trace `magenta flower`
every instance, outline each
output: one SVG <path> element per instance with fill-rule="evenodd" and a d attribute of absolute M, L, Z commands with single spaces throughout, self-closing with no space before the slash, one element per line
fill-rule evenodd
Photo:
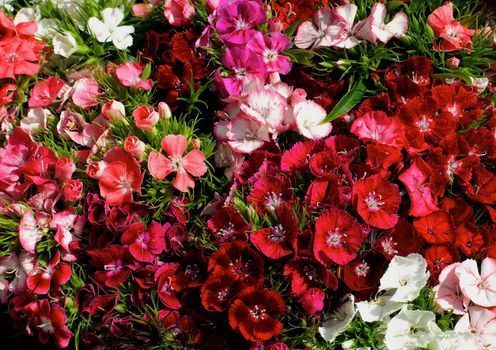
<path fill-rule="evenodd" d="M 195 185 L 193 180 L 189 174 L 196 177 L 202 176 L 207 172 L 207 168 L 205 164 L 205 157 L 202 151 L 196 150 L 191 151 L 183 157 L 187 147 L 187 140 L 185 136 L 181 135 L 169 135 L 164 137 L 161 143 L 162 148 L 168 156 L 167 157 L 158 152 L 150 152 L 148 159 L 148 168 L 152 176 L 159 180 L 164 180 L 171 172 L 176 172 L 176 177 L 173 183 L 174 187 L 183 192 L 187 192 L 189 188 L 194 188 Z"/>
<path fill-rule="evenodd" d="M 141 76 L 143 69 L 141 65 L 135 62 L 127 62 L 129 63 L 119 65 L 119 66 L 115 71 L 117 77 L 120 83 L 125 86 L 145 90 L 150 90 L 152 86 L 152 79 L 141 80 Z"/>
<path fill-rule="evenodd" d="M 130 225 L 128 229 L 124 233 L 121 238 L 121 244 L 129 244 L 129 250 L 131 254 L 136 260 L 144 262 L 152 262 L 165 248 L 165 232 L 167 228 L 154 221 L 150 225 L 149 229 L 147 231 L 144 222 L 136 222 Z"/>
<path fill-rule="evenodd" d="M 265 23 L 266 19 L 265 12 L 261 4 L 254 1 L 238 1 L 223 7 L 218 12 L 218 19 L 215 25 L 215 29 L 219 32 L 221 39 L 227 43 L 233 45 L 243 45 L 247 43 L 256 32 L 256 30 L 252 27 Z"/>
<path fill-rule="evenodd" d="M 260 32 L 256 32 L 250 41 L 248 42 L 247 47 L 260 56 L 265 64 L 266 64 L 267 72 L 278 72 L 282 74 L 287 74 L 291 69 L 291 62 L 289 58 L 290 57 L 279 55 L 280 52 L 287 50 L 291 47 L 291 41 L 285 34 L 274 32 L 265 35 Z"/>

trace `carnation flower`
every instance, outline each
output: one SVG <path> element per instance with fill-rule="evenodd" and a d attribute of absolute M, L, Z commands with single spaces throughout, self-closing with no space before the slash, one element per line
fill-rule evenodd
<path fill-rule="evenodd" d="M 91 17 L 88 21 L 88 29 L 93 36 L 100 42 L 112 42 L 117 49 L 122 50 L 127 48 L 132 45 L 133 41 L 131 34 L 134 33 L 134 26 L 118 26 L 124 19 L 124 13 L 122 9 L 118 8 L 105 8 L 101 13 L 103 21 L 102 21 L 95 17 Z"/>
<path fill-rule="evenodd" d="M 329 135 L 332 130 L 332 124 L 328 122 L 323 124 L 323 122 L 327 115 L 326 111 L 319 105 L 313 101 L 304 100 L 295 104 L 293 107 L 293 113 L 297 129 L 300 133 L 300 134 L 309 139 L 320 139 Z"/>
<path fill-rule="evenodd" d="M 462 262 L 460 266 L 457 267 L 456 274 L 459 280 L 460 287 L 464 295 L 477 305 L 485 307 L 492 307 L 496 306 L 496 260 L 488 257 L 483 260 L 481 266 L 481 273 L 479 273 L 476 260 L 469 259 Z"/>
<path fill-rule="evenodd" d="M 403 308 L 403 310 L 388 322 L 384 341 L 388 349 L 393 350 L 414 350 L 420 348 L 424 348 L 436 338 L 441 331 L 435 322 L 435 316 L 431 311 L 415 310 L 408 310 L 407 308 Z"/>
<path fill-rule="evenodd" d="M 106 248 L 98 250 L 92 250 L 88 251 L 91 258 L 91 265 L 98 270 L 94 274 L 96 280 L 108 287 L 115 288 L 119 288 L 123 282 L 127 279 L 131 271 L 130 266 L 133 261 L 133 258 L 127 249 L 118 245 L 111 245 Z"/>
<path fill-rule="evenodd" d="M 140 78 L 143 70 L 143 66 L 136 62 L 128 62 L 120 65 L 115 69 L 115 73 L 120 83 L 124 86 L 130 87 L 143 90 L 150 90 L 153 83 L 151 79 L 144 80 Z"/>
<path fill-rule="evenodd" d="M 353 203 L 357 206 L 357 210 L 361 217 L 369 224 L 378 228 L 387 229 L 394 227 L 399 219 L 397 214 L 401 200 L 399 190 L 397 185 L 389 182 L 385 178 L 380 175 L 374 175 L 362 180 L 356 181 L 353 186 L 352 196 L 353 198 Z"/>
<path fill-rule="evenodd" d="M 291 183 L 289 178 L 281 175 L 277 176 L 272 175 L 268 175 L 261 178 L 255 183 L 251 192 L 247 198 L 248 203 L 252 204 L 259 215 L 262 215 L 267 212 L 275 212 L 275 210 L 285 204 L 290 205 L 293 200 L 293 193 L 291 189 Z"/>
<path fill-rule="evenodd" d="M 289 261 L 284 267 L 284 276 L 291 278 L 291 292 L 296 295 L 301 295 L 320 284 L 329 289 L 336 290 L 338 286 L 338 280 L 335 275 L 320 264 L 315 259 L 299 256 L 301 257 L 296 257 Z"/>
<path fill-rule="evenodd" d="M 415 219 L 413 223 L 413 226 L 417 234 L 418 234 L 427 242 L 431 244 L 449 244 L 453 243 L 455 236 L 453 229 L 453 225 L 451 217 L 445 211 L 438 211 L 424 217 Z"/>
<path fill-rule="evenodd" d="M 232 274 L 227 272 L 216 277 L 209 277 L 201 287 L 201 294 L 202 304 L 206 310 L 213 312 L 220 312 L 224 311 L 232 300 L 238 293 L 238 288 L 236 288 L 236 283 L 238 279 Z"/>
<path fill-rule="evenodd" d="M 283 74 L 287 74 L 291 69 L 291 63 L 290 58 L 279 54 L 281 52 L 291 48 L 291 42 L 289 38 L 282 33 L 274 32 L 265 35 L 257 31 L 246 46 L 254 52 L 261 56 L 267 67 L 267 72 L 277 72 Z"/>
<path fill-rule="evenodd" d="M 121 237 L 121 243 L 129 245 L 129 250 L 131 254 L 136 260 L 144 262 L 152 262 L 165 248 L 165 234 L 166 228 L 157 222 L 152 221 L 147 231 L 143 222 L 137 222 L 130 225 Z"/>
<path fill-rule="evenodd" d="M 485 349 L 493 349 L 496 342 L 496 311 L 476 306 L 468 307 L 468 312 L 460 318 L 455 326 L 454 331 L 462 333 L 470 333 L 474 335 L 480 346 L 481 346 Z"/>
<path fill-rule="evenodd" d="M 36 294 L 47 294 L 51 288 L 55 290 L 66 283 L 70 279 L 72 272 L 71 266 L 68 264 L 60 261 L 60 252 L 56 250 L 56 253 L 47 265 L 40 268 L 39 263 L 35 270 L 38 269 L 38 273 L 34 273 L 27 278 L 27 287 Z"/>
<path fill-rule="evenodd" d="M 427 262 L 421 255 L 413 253 L 408 255 L 407 257 L 395 256 L 391 261 L 386 271 L 380 281 L 380 290 L 385 290 L 396 289 L 390 300 L 396 302 L 406 302 L 411 301 L 418 297 L 422 288 L 426 285 L 430 274 L 427 270 Z"/>
<path fill-rule="evenodd" d="M 470 302 L 470 299 L 464 295 L 460 287 L 459 279 L 457 275 L 456 270 L 462 263 L 454 263 L 444 268 L 439 276 L 439 284 L 432 289 L 436 292 L 435 299 L 436 303 L 444 310 L 452 310 L 453 314 L 463 315 L 466 313 L 466 309 Z"/>
<path fill-rule="evenodd" d="M 390 300 L 394 293 L 394 290 L 384 292 L 386 293 L 379 295 L 371 301 L 362 301 L 355 304 L 361 317 L 365 322 L 369 322 L 382 321 L 385 317 L 390 315 L 401 309 L 405 304 L 401 302 L 395 302 Z"/>
<path fill-rule="evenodd" d="M 187 25 L 191 22 L 191 18 L 195 15 L 195 9 L 188 0 L 164 0 L 164 15 L 172 26 L 178 27 Z"/>
<path fill-rule="evenodd" d="M 401 37 L 406 34 L 408 26 L 408 17 L 403 11 L 396 13 L 392 20 L 386 25 L 384 21 L 388 12 L 384 3 L 376 2 L 373 6 L 370 14 L 368 18 L 361 21 L 357 24 L 355 29 L 357 38 L 364 39 L 377 45 L 377 40 L 386 43 L 393 37 Z"/>
<path fill-rule="evenodd" d="M 480 345 L 477 340 L 476 336 L 472 333 L 466 332 L 447 331 L 436 335 L 429 346 L 433 350 L 452 350 L 477 349 L 481 349 Z"/>
<path fill-rule="evenodd" d="M 32 88 L 28 102 L 29 108 L 40 107 L 45 107 L 50 105 L 58 96 L 62 89 L 64 85 L 63 81 L 58 79 L 54 76 L 50 76 L 45 80 L 37 84 Z"/>
<path fill-rule="evenodd" d="M 65 32 L 62 34 L 57 33 L 53 36 L 52 40 L 52 44 L 54 49 L 54 53 L 63 57 L 68 58 L 78 51 L 78 47 L 77 42 L 73 35 L 69 32 Z"/>
<path fill-rule="evenodd" d="M 355 300 L 353 294 L 347 294 L 341 299 L 340 304 L 336 310 L 330 314 L 330 318 L 322 323 L 318 330 L 320 334 L 327 342 L 332 343 L 335 339 L 341 332 L 345 331 L 348 326 L 353 319 L 356 313 Z"/>

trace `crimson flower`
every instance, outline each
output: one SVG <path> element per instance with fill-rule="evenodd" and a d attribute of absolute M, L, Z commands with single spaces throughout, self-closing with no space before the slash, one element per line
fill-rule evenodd
<path fill-rule="evenodd" d="M 29 108 L 40 107 L 45 107 L 51 104 L 57 97 L 64 85 L 63 81 L 58 79 L 54 76 L 50 76 L 50 77 L 43 81 L 35 85 L 31 91 L 30 97 L 28 101 Z"/>
<path fill-rule="evenodd" d="M 179 265 L 175 263 L 166 263 L 156 271 L 155 276 L 155 280 L 157 283 L 157 291 L 161 301 L 162 301 L 167 308 L 172 309 L 177 309 L 181 308 L 181 303 L 177 297 L 174 289 L 172 285 L 172 279 Z"/>
<path fill-rule="evenodd" d="M 39 268 L 39 272 L 28 277 L 27 280 L 27 285 L 30 290 L 37 294 L 47 294 L 52 286 L 52 290 L 58 288 L 66 283 L 70 278 L 72 273 L 71 266 L 66 263 L 60 263 L 60 252 L 56 251 L 55 255 L 45 267 Z"/>
<path fill-rule="evenodd" d="M 141 194 L 141 185 L 144 175 L 140 170 L 140 166 L 133 156 L 121 149 L 114 148 L 106 154 L 104 159 L 109 163 L 105 168 L 99 180 L 100 193 L 108 205 L 113 206 L 117 206 L 127 202 L 133 202 L 133 191 Z"/>
<path fill-rule="evenodd" d="M 276 213 L 278 225 L 268 228 L 259 229 L 251 233 L 250 239 L 254 246 L 266 256 L 272 259 L 278 259 L 291 254 L 296 244 L 296 239 L 298 228 L 297 220 L 291 209 L 285 206 L 282 206 L 276 209 Z"/>
<path fill-rule="evenodd" d="M 461 126 L 466 127 L 480 118 L 483 112 L 478 106 L 477 101 L 478 100 L 476 92 L 471 90 L 460 84 L 454 84 L 450 85 L 439 85 L 432 88 L 432 97 L 437 103 L 440 110 L 452 115 L 452 116 Z"/>
<path fill-rule="evenodd" d="M 241 291 L 237 299 L 231 305 L 228 312 L 229 318 L 229 323 L 234 330 L 240 331 L 244 338 L 254 342 L 267 340 L 281 333 L 283 324 L 275 318 L 286 312 L 286 306 L 283 299 L 276 291 L 272 290 L 262 289 L 256 286 L 252 286 Z"/>
<path fill-rule="evenodd" d="M 428 268 L 431 274 L 431 279 L 433 282 L 437 282 L 439 275 L 444 268 L 449 265 L 456 262 L 460 261 L 460 258 L 455 248 L 451 246 L 443 245 L 434 245 L 429 247 L 424 251 L 423 255 L 426 259 Z"/>
<path fill-rule="evenodd" d="M 144 262 L 152 262 L 165 248 L 165 235 L 166 229 L 160 223 L 153 221 L 150 225 L 147 231 L 144 222 L 136 222 L 130 225 L 121 237 L 121 243 L 130 245 L 128 248 L 131 254 L 136 260 Z"/>
<path fill-rule="evenodd" d="M 282 156 L 281 161 L 281 170 L 289 174 L 293 174 L 299 171 L 305 170 L 309 164 L 310 156 L 322 148 L 322 143 L 317 141 L 311 140 L 307 140 L 309 141 L 295 143 L 290 149 L 285 151 Z"/>
<path fill-rule="evenodd" d="M 328 179 L 334 177 L 338 169 L 342 165 L 342 160 L 340 156 L 333 150 L 328 149 L 318 153 L 314 155 L 311 159 L 309 164 L 311 173 L 319 178 L 324 178 Z"/>
<path fill-rule="evenodd" d="M 216 239 L 216 243 L 221 243 L 236 237 L 242 238 L 243 235 L 246 236 L 245 232 L 250 228 L 251 224 L 247 224 L 241 214 L 231 207 L 223 207 L 223 208 L 216 210 L 212 216 L 207 222 L 208 227 Z"/>
<path fill-rule="evenodd" d="M 371 250 L 366 253 L 356 258 L 344 267 L 344 271 L 343 282 L 352 290 L 357 291 L 361 291 L 375 288 L 377 285 L 383 273 L 383 268 L 386 261 L 385 257 L 379 253 Z"/>
<path fill-rule="evenodd" d="M 455 239 L 454 246 L 460 250 L 466 257 L 471 258 L 478 255 L 486 247 L 489 242 L 489 240 L 484 230 L 478 227 L 474 224 L 469 222 L 465 222 L 458 226 L 455 230 Z"/>
<path fill-rule="evenodd" d="M 293 193 L 291 189 L 291 182 L 288 177 L 282 176 L 267 175 L 261 178 L 255 183 L 251 192 L 247 198 L 248 203 L 252 204 L 259 215 L 263 215 L 267 212 L 273 212 L 285 203 L 288 205 L 293 201 Z"/>
<path fill-rule="evenodd" d="M 353 203 L 357 206 L 357 210 L 361 217 L 369 224 L 375 227 L 386 229 L 394 227 L 399 219 L 397 213 L 401 200 L 399 190 L 397 185 L 391 183 L 385 178 L 377 174 L 355 182 L 352 191 Z"/>
<path fill-rule="evenodd" d="M 201 285 L 201 294 L 202 304 L 206 310 L 213 312 L 223 312 L 227 307 L 231 301 L 238 292 L 238 288 L 236 287 L 237 277 L 229 272 L 227 272 L 216 277 L 209 277 L 206 282 Z"/>
<path fill-rule="evenodd" d="M 186 150 L 188 142 L 185 136 L 181 135 L 166 135 L 161 142 L 162 149 L 167 153 L 168 157 L 154 151 L 150 152 L 148 159 L 148 168 L 152 176 L 159 180 L 164 180 L 171 172 L 176 172 L 176 177 L 172 185 L 182 192 L 187 192 L 189 188 L 194 188 L 195 184 L 189 174 L 196 177 L 204 175 L 207 171 L 204 153 L 198 150 L 192 150 L 184 156 L 183 155 Z"/>
<path fill-rule="evenodd" d="M 115 245 L 111 245 L 106 248 L 98 250 L 87 251 L 91 257 L 91 265 L 98 270 L 95 273 L 95 279 L 99 282 L 104 284 L 108 287 L 115 288 L 119 288 L 123 282 L 127 279 L 130 274 L 130 267 L 133 261 L 133 258 L 127 249 L 121 246 Z"/>
<path fill-rule="evenodd" d="M 74 335 L 65 324 L 66 320 L 66 316 L 63 309 L 57 304 L 52 304 L 46 299 L 44 299 L 39 301 L 33 302 L 26 306 L 26 310 L 29 315 L 29 321 L 27 327 L 26 327 L 28 334 L 32 335 L 36 329 L 39 335 L 39 339 L 42 344 L 46 344 L 49 340 L 49 336 L 53 337 L 56 345 L 60 348 L 68 347 L 70 340 Z"/>
<path fill-rule="evenodd" d="M 338 286 L 338 281 L 335 275 L 312 258 L 302 257 L 296 257 L 288 262 L 284 267 L 284 276 L 291 278 L 291 290 L 294 295 L 301 295 L 320 284 L 330 289 L 336 290 Z"/>
<path fill-rule="evenodd" d="M 364 232 L 362 228 L 353 217 L 343 210 L 335 209 L 330 209 L 322 213 L 315 221 L 315 238 L 313 248 L 314 254 L 316 259 L 325 266 L 329 266 L 333 263 L 343 265 L 348 263 L 355 258 L 361 245 L 364 240 L 365 236 Z"/>
<path fill-rule="evenodd" d="M 412 253 L 419 253 L 422 245 L 422 239 L 414 232 L 412 227 L 406 219 L 400 218 L 397 224 L 384 235 L 379 237 L 375 242 L 374 249 L 384 255 L 388 260 L 392 259 L 395 255 L 406 256 Z"/>

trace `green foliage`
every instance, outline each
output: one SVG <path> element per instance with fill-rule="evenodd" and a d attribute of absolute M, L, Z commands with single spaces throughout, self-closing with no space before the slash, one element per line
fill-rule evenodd
<path fill-rule="evenodd" d="M 19 218 L 11 218 L 4 216 L 0 216 L 0 257 L 10 255 L 15 252 L 20 245 L 18 235 Z"/>

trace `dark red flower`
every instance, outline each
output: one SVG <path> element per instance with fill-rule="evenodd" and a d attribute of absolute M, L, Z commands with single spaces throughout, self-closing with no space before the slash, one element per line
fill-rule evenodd
<path fill-rule="evenodd" d="M 347 203 L 342 198 L 340 189 L 342 188 L 340 182 L 337 178 L 333 178 L 328 180 L 316 180 L 312 181 L 308 187 L 307 192 L 305 196 L 305 201 L 309 209 L 313 210 L 317 210 L 323 208 L 334 206 L 345 206 Z"/>
<path fill-rule="evenodd" d="M 394 227 L 399 219 L 397 213 L 401 200 L 399 190 L 397 185 L 389 182 L 387 179 L 377 174 L 362 180 L 359 180 L 354 183 L 352 192 L 353 204 L 357 207 L 357 211 L 367 224 L 384 229 L 388 229 Z"/>
<path fill-rule="evenodd" d="M 282 206 L 276 209 L 276 214 L 278 225 L 268 228 L 258 229 L 250 234 L 250 240 L 254 246 L 266 256 L 272 259 L 278 259 L 293 253 L 294 248 L 296 245 L 298 226 L 297 220 L 293 212 L 287 206 Z"/>
<path fill-rule="evenodd" d="M 267 340 L 275 336 L 279 335 L 282 330 L 283 324 L 275 318 L 286 312 L 286 307 L 284 301 L 280 295 L 273 290 L 262 289 L 256 286 L 252 286 L 245 289 L 240 292 L 237 299 L 231 304 L 228 311 L 229 319 L 229 323 L 234 330 L 240 331 L 244 338 L 254 342 Z"/>
<path fill-rule="evenodd" d="M 377 252 L 371 250 L 364 254 L 356 258 L 352 261 L 344 266 L 344 271 L 343 282 L 352 290 L 357 291 L 361 291 L 369 289 L 374 289 L 377 285 L 383 273 L 383 268 L 386 261 L 385 257 Z"/>
<path fill-rule="evenodd" d="M 236 285 L 237 281 L 237 277 L 229 272 L 227 272 L 216 277 L 209 277 L 201 287 L 201 294 L 202 304 L 206 310 L 214 312 L 220 312 L 224 311 L 235 296 L 239 291 Z"/>
<path fill-rule="evenodd" d="M 319 178 L 324 178 L 328 179 L 335 176 L 342 162 L 341 157 L 334 151 L 329 149 L 318 153 L 314 155 L 311 159 L 309 164 L 311 173 Z"/>
<path fill-rule="evenodd" d="M 211 256 L 208 265 L 208 272 L 213 276 L 223 275 L 227 271 L 231 272 L 239 281 L 247 282 L 247 284 L 255 282 L 264 278 L 264 273 L 263 260 L 257 252 L 248 246 L 247 242 L 237 241 L 225 243 L 220 249 Z"/>
<path fill-rule="evenodd" d="M 316 142 L 318 141 L 308 140 L 309 141 L 295 143 L 290 149 L 285 151 L 282 156 L 281 161 L 281 171 L 291 174 L 304 170 L 308 167 L 309 161 L 312 155 L 320 149 L 322 148 L 322 143 Z"/>
<path fill-rule="evenodd" d="M 314 254 L 316 259 L 325 266 L 329 267 L 333 263 L 343 265 L 348 263 L 355 258 L 362 243 L 366 235 L 361 227 L 353 217 L 343 210 L 331 209 L 322 213 L 315 221 L 315 238 L 313 248 Z"/>
<path fill-rule="evenodd" d="M 65 324 L 66 320 L 66 315 L 61 307 L 57 304 L 52 304 L 46 299 L 44 299 L 27 305 L 26 310 L 28 313 L 28 324 L 26 328 L 27 332 L 31 335 L 35 333 L 34 331 L 37 330 L 40 342 L 44 344 L 48 343 L 50 335 L 52 336 L 56 345 L 60 348 L 68 347 L 70 340 L 74 335 Z"/>
<path fill-rule="evenodd" d="M 291 290 L 294 295 L 300 295 L 304 293 L 308 290 L 317 286 L 322 286 L 331 289 L 336 290 L 338 286 L 338 281 L 335 275 L 312 258 L 300 257 L 296 257 L 288 262 L 284 267 L 284 276 L 291 278 Z"/>
<path fill-rule="evenodd" d="M 293 192 L 291 188 L 291 182 L 288 177 L 282 176 L 267 175 L 259 180 L 255 183 L 251 192 L 247 198 L 248 203 L 252 204 L 259 215 L 263 215 L 267 212 L 274 212 L 276 208 L 280 207 L 285 203 L 289 206 L 293 200 Z"/>
<path fill-rule="evenodd" d="M 415 219 L 413 225 L 416 233 L 428 243 L 433 244 L 450 244 L 454 241 L 455 235 L 453 228 L 452 218 L 444 211 L 438 211 L 424 217 Z"/>
<path fill-rule="evenodd" d="M 366 164 L 374 168 L 381 168 L 385 170 L 389 169 L 393 165 L 402 162 L 403 157 L 399 149 L 395 147 L 379 144 L 367 144 L 367 157 Z"/>
<path fill-rule="evenodd" d="M 422 239 L 414 232 L 412 227 L 405 218 L 400 218 L 396 226 L 384 235 L 379 237 L 375 242 L 374 249 L 384 255 L 388 260 L 392 259 L 395 255 L 406 256 L 412 253 L 419 253 L 422 246 Z"/>
<path fill-rule="evenodd" d="M 471 258 L 478 256 L 487 246 L 489 242 L 488 238 L 485 234 L 485 232 L 481 230 L 473 223 L 465 222 L 459 226 L 455 230 L 455 237 L 454 246 L 460 250 L 466 257 Z"/>
<path fill-rule="evenodd" d="M 467 127 L 471 123 L 477 120 L 479 120 L 483 112 L 482 110 L 477 108 L 477 103 L 478 101 L 476 92 L 468 89 L 463 84 L 453 84 L 449 85 L 439 85 L 432 88 L 432 95 L 434 99 L 438 104 L 440 109 L 444 112 L 450 113 L 463 127 Z"/>
<path fill-rule="evenodd" d="M 157 291 L 161 301 L 162 301 L 167 308 L 176 310 L 181 308 L 181 304 L 172 285 L 172 280 L 178 268 L 178 264 L 174 263 L 166 263 L 156 271 L 155 276 L 155 280 L 157 283 Z"/>
<path fill-rule="evenodd" d="M 206 279 L 207 271 L 207 261 L 202 250 L 189 251 L 184 255 L 183 255 L 173 278 L 172 279 L 172 286 L 175 291 L 180 291 L 186 288 L 195 288 L 201 286 Z"/>
<path fill-rule="evenodd" d="M 251 224 L 246 223 L 246 222 L 239 212 L 230 207 L 222 207 L 214 212 L 211 218 L 207 221 L 207 225 L 216 239 L 216 243 L 220 243 L 235 238 L 246 239 L 246 231 L 250 228 Z"/>
<path fill-rule="evenodd" d="M 122 283 L 127 279 L 130 274 L 133 261 L 133 258 L 127 249 L 121 246 L 115 245 L 111 245 L 107 248 L 96 250 L 91 250 L 87 252 L 91 257 L 91 265 L 98 270 L 95 273 L 95 279 L 101 283 L 105 284 L 108 287 L 115 288 L 119 288 Z"/>

